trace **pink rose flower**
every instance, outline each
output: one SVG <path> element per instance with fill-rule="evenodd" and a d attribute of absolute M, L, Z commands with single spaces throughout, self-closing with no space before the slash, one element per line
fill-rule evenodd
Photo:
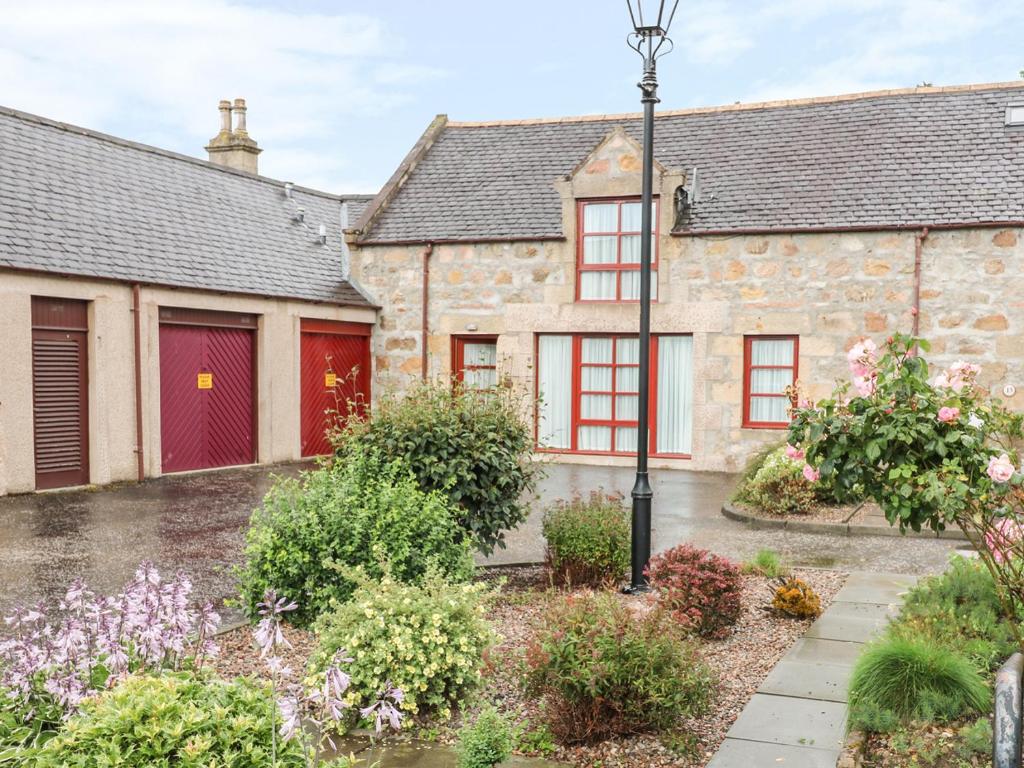
<path fill-rule="evenodd" d="M 795 461 L 804 459 L 805 455 L 804 451 L 794 446 L 787 444 L 785 447 L 785 455 L 790 459 Z"/>
<path fill-rule="evenodd" d="M 1005 518 L 995 524 L 993 530 L 986 533 L 984 539 L 985 546 L 992 555 L 993 559 L 997 564 L 1009 560 L 1013 552 L 1014 545 L 1024 537 L 1024 532 L 1019 522 Z"/>
<path fill-rule="evenodd" d="M 862 378 L 871 376 L 875 368 L 876 359 L 875 354 L 877 347 L 871 339 L 862 339 L 851 348 L 848 353 L 847 358 L 853 376 Z"/>
<path fill-rule="evenodd" d="M 939 374 L 933 379 L 931 383 L 933 387 L 938 388 L 948 388 L 950 385 L 949 379 L 945 372 Z"/>
<path fill-rule="evenodd" d="M 939 409 L 937 416 L 938 421 L 945 423 L 949 423 L 957 421 L 960 415 L 960 411 L 959 408 L 953 407 L 943 407 Z"/>
<path fill-rule="evenodd" d="M 815 468 L 806 463 L 802 471 L 804 478 L 810 482 L 817 482 L 820 477 L 820 472 Z"/>
<path fill-rule="evenodd" d="M 862 397 L 870 397 L 875 393 L 876 387 L 876 378 L 873 374 L 865 377 L 861 376 L 854 376 L 853 381 L 854 386 L 858 393 Z"/>
<path fill-rule="evenodd" d="M 1005 452 L 998 457 L 991 457 L 986 471 L 989 477 L 994 481 L 998 483 L 1006 483 L 1011 479 L 1015 471 L 1015 467 Z"/>

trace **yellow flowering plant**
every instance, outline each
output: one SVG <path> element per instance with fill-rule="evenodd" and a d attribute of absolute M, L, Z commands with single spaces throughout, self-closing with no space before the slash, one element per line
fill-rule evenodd
<path fill-rule="evenodd" d="M 345 668 L 351 679 L 349 690 L 357 699 L 391 686 L 400 688 L 405 694 L 400 709 L 409 714 L 436 712 L 446 715 L 479 680 L 485 651 L 498 639 L 483 614 L 493 590 L 485 584 L 453 584 L 436 571 L 430 571 L 421 584 L 403 584 L 386 574 L 381 581 L 355 576 L 359 584 L 349 602 L 337 605 L 319 619 L 314 628 L 320 642 L 310 661 L 310 674 L 320 674 L 343 649 L 353 661 Z"/>

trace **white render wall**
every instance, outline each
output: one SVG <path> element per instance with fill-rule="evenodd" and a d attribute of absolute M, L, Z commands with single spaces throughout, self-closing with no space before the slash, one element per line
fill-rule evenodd
<path fill-rule="evenodd" d="M 137 479 L 135 405 L 134 333 L 131 286 L 121 283 L 0 270 L 0 347 L 5 355 L 0 370 L 0 495 L 34 490 L 35 482 L 32 417 L 31 296 L 48 296 L 89 301 L 88 367 L 90 483 L 98 484 Z M 300 318 L 375 323 L 375 311 L 289 300 L 239 296 L 142 286 L 141 291 L 143 438 L 146 477 L 160 476 L 160 446 L 159 307 L 168 306 L 258 314 L 257 333 L 258 463 L 269 463 L 300 459 Z"/>

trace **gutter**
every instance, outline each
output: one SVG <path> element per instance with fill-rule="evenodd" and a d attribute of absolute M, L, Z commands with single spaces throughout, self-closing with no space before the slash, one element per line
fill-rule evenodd
<path fill-rule="evenodd" d="M 434 246 L 433 242 L 429 242 L 424 245 L 422 257 L 423 261 L 422 294 L 421 300 L 422 306 L 421 329 L 421 379 L 426 382 L 428 371 L 428 348 L 429 326 L 429 291 L 430 259 Z"/>
<path fill-rule="evenodd" d="M 671 231 L 669 236 L 678 237 L 727 236 L 748 235 L 819 234 L 855 232 L 902 232 L 927 229 L 932 231 L 949 230 L 1004 228 L 1024 228 L 1024 220 L 1005 220 L 999 221 L 960 222 L 937 224 L 925 224 L 921 223 L 886 225 L 882 224 L 866 225 L 786 227 L 768 228 L 764 227 L 696 230 L 692 229 Z"/>
<path fill-rule="evenodd" d="M 915 338 L 919 336 L 921 300 L 922 260 L 923 243 L 929 233 L 929 227 L 923 227 L 915 236 L 914 269 L 913 292 L 913 300 L 912 313 L 913 317 L 912 328 L 912 334 Z"/>
<path fill-rule="evenodd" d="M 132 306 L 134 333 L 134 360 L 135 394 L 136 447 L 138 482 L 145 480 L 145 469 L 143 431 L 143 415 L 141 374 L 142 370 L 141 349 L 141 312 L 140 287 L 139 283 L 132 283 Z"/>

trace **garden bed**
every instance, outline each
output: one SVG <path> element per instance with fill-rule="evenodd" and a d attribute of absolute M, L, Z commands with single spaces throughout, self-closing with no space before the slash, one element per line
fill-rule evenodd
<path fill-rule="evenodd" d="M 817 505 L 807 512 L 784 514 L 777 514 L 769 512 L 750 504 L 734 501 L 733 506 L 738 510 L 748 515 L 763 519 L 776 521 L 783 520 L 793 520 L 840 524 L 863 524 L 869 515 L 877 516 L 882 514 L 875 504 L 868 502 L 846 505 Z"/>
<path fill-rule="evenodd" d="M 728 637 L 719 641 L 701 641 L 701 655 L 720 680 L 708 713 L 681 724 L 677 732 L 621 738 L 578 747 L 557 747 L 546 730 L 536 703 L 524 697 L 520 683 L 523 674 L 522 653 L 549 600 L 566 594 L 564 590 L 551 590 L 547 572 L 542 566 L 497 568 L 478 571 L 478 579 L 502 584 L 487 616 L 503 639 L 491 652 L 480 689 L 469 703 L 470 710 L 488 701 L 527 727 L 533 755 L 542 753 L 575 766 L 614 768 L 666 767 L 693 768 L 706 765 L 723 740 L 728 729 L 781 656 L 806 631 L 811 621 L 781 618 L 765 609 L 773 594 L 769 579 L 759 576 L 743 576 L 741 617 Z M 221 636 L 221 655 L 215 666 L 224 675 L 263 674 L 262 665 L 252 656 L 250 628 L 242 628 Z M 461 721 L 458 714 L 448 723 L 424 719 L 410 724 L 398 738 L 421 737 L 452 744 Z M 795 570 L 794 575 L 808 582 L 819 594 L 824 610 L 846 578 L 842 573 L 817 570 Z M 315 637 L 308 631 L 286 627 L 286 636 L 293 646 L 286 659 L 296 669 L 301 669 L 315 645 Z M 643 598 L 620 596 L 634 606 Z"/>

